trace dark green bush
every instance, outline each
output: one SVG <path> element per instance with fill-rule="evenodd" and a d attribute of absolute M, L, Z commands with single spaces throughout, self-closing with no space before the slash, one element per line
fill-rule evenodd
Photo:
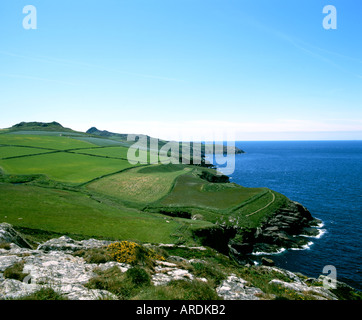
<path fill-rule="evenodd" d="M 133 284 L 138 287 L 141 286 L 146 286 L 150 285 L 151 281 L 151 277 L 150 276 L 143 268 L 137 267 L 132 267 L 134 268 L 130 268 L 125 274 L 128 279 L 130 279 Z"/>

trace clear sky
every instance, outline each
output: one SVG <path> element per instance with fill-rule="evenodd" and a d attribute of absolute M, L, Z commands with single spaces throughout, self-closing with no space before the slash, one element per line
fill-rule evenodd
<path fill-rule="evenodd" d="M 233 136 L 237 140 L 283 140 L 362 139 L 362 1 L 347 0 L 91 0 L 7 0 L 0 3 L 0 129 L 22 121 L 58 121 L 64 126 L 83 131 L 91 127 L 123 133 L 142 133 L 166 139 L 181 139 L 200 138 L 220 140 L 222 134 Z M 23 7 L 30 4 L 37 8 L 37 30 L 23 29 Z M 337 10 L 337 29 L 325 30 L 322 24 L 325 15 L 322 11 L 325 5 L 334 5 Z"/>

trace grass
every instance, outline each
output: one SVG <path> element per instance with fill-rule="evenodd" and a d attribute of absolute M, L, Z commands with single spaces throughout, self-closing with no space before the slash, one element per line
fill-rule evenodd
<path fill-rule="evenodd" d="M 210 227 L 217 222 L 249 227 L 256 227 L 265 216 L 277 208 L 285 201 L 285 197 L 264 188 L 245 188 L 217 177 L 214 170 L 187 165 L 160 165 L 132 166 L 126 159 L 128 151 L 126 147 L 106 145 L 106 139 L 88 137 L 94 144 L 63 136 L 40 134 L 6 134 L 0 134 L 0 157 L 14 157 L 9 159 L 0 159 L 0 170 L 5 172 L 0 177 L 0 200 L 1 206 L 0 221 L 6 221 L 18 227 L 55 233 L 63 233 L 91 237 L 103 237 L 120 240 L 135 240 L 143 242 L 188 243 L 198 243 L 194 231 L 200 228 Z M 267 205 L 274 193 L 276 202 L 249 217 L 247 215 Z M 191 221 L 190 217 L 198 217 Z"/>
<path fill-rule="evenodd" d="M 87 149 L 76 150 L 73 152 L 77 153 L 93 155 L 107 157 L 116 158 L 127 159 L 127 156 L 128 148 L 119 146 L 113 146 L 111 147 L 106 147 Z"/>
<path fill-rule="evenodd" d="M 62 150 L 78 148 L 89 148 L 96 145 L 94 145 L 88 142 L 81 141 L 73 139 L 69 137 L 58 136 L 36 135 L 16 134 L 7 134 L 0 134 L 0 144 L 13 145 L 25 146 L 45 148 L 53 149 L 58 150 Z"/>
<path fill-rule="evenodd" d="M 143 290 L 137 295 L 132 300 L 221 300 L 218 296 L 215 290 L 207 283 L 197 280 L 188 281 L 186 280 L 173 280 L 166 285 L 160 286 L 155 286 L 149 287 Z"/>
<path fill-rule="evenodd" d="M 200 226 L 205 222 L 200 222 L 182 219 L 171 219 L 165 220 L 162 215 L 146 213 L 120 206 L 100 203 L 85 195 L 78 192 L 42 188 L 33 186 L 0 184 L 0 201 L 1 205 L 0 222 L 7 222 L 17 227 L 44 230 L 57 233 L 82 235 L 86 237 L 100 237 L 119 240 L 126 239 L 158 243 L 176 243 L 182 236 L 192 241 L 188 235 L 191 229 Z"/>
<path fill-rule="evenodd" d="M 5 269 L 3 274 L 4 278 L 13 279 L 20 281 L 23 281 L 26 276 L 28 275 L 27 273 L 23 273 L 24 263 L 22 262 L 18 262 L 14 264 L 6 269 Z"/>
<path fill-rule="evenodd" d="M 191 169 L 185 166 L 178 166 L 157 165 L 149 167 L 132 169 L 127 171 L 98 180 L 88 185 L 89 189 L 130 201 L 145 203 L 151 203 L 163 197 L 169 192 L 173 185 L 174 181 L 177 177 L 190 171 Z"/>
<path fill-rule="evenodd" d="M 40 154 L 40 153 L 53 152 L 50 150 L 42 149 L 25 147 L 5 146 L 0 146 L 0 159 L 5 158 L 11 157 L 15 157 L 27 155 Z"/>
<path fill-rule="evenodd" d="M 116 140 L 98 137 L 89 137 L 85 136 L 83 137 L 79 136 L 73 138 L 80 141 L 88 142 L 95 145 L 100 146 L 121 146 L 127 144 L 120 141 L 116 141 Z"/>
<path fill-rule="evenodd" d="M 129 269 L 124 273 L 121 272 L 119 268 L 115 266 L 115 267 L 108 269 L 104 271 L 98 270 L 96 276 L 89 280 L 85 286 L 90 289 L 95 289 L 106 290 L 116 295 L 119 299 L 123 300 L 127 300 L 139 293 L 141 289 L 150 286 L 151 282 L 150 280 L 150 276 L 145 269 L 138 267 L 134 267 Z"/>
<path fill-rule="evenodd" d="M 200 178 L 201 177 L 189 174 L 187 175 L 183 175 L 178 178 L 174 188 L 171 193 L 160 202 L 160 206 L 171 206 L 198 207 L 215 209 L 220 210 L 228 209 L 238 205 L 263 191 L 261 188 L 247 188 L 234 184 L 219 184 L 215 185 Z"/>
<path fill-rule="evenodd" d="M 46 301 L 53 300 L 68 300 L 65 296 L 50 287 L 45 287 L 38 290 L 31 294 L 18 298 L 16 299 L 19 300 L 42 300 Z"/>
<path fill-rule="evenodd" d="M 39 155 L 28 157 L 14 158 L 6 160 L 0 160 L 0 165 L 6 173 L 11 174 L 23 175 L 26 174 L 45 174 L 51 179 L 64 182 L 73 183 L 83 183 L 100 176 L 125 169 L 132 166 L 125 160 L 110 159 L 83 155 L 79 154 L 61 152 L 59 153 L 55 153 Z"/>

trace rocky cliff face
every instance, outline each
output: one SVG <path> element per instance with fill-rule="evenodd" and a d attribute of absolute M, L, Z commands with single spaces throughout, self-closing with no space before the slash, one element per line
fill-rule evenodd
<path fill-rule="evenodd" d="M 320 221 L 312 217 L 312 216 L 308 210 L 298 202 L 290 201 L 287 206 L 279 209 L 260 226 L 254 233 L 254 251 L 258 251 L 271 252 L 276 251 L 282 247 L 287 249 L 292 248 L 301 248 L 308 243 L 308 239 L 304 236 L 314 236 L 318 234 L 318 230 L 315 228 Z"/>
<path fill-rule="evenodd" d="M 238 230 L 239 236 L 229 240 L 228 246 L 231 253 L 238 261 L 245 262 L 245 255 L 257 252 L 276 253 L 281 249 L 300 248 L 308 244 L 308 236 L 316 236 L 319 232 L 316 227 L 321 220 L 313 218 L 310 212 L 303 206 L 299 203 L 294 201 L 289 201 L 284 207 L 280 208 L 272 214 L 257 228 L 253 228 L 246 230 Z"/>

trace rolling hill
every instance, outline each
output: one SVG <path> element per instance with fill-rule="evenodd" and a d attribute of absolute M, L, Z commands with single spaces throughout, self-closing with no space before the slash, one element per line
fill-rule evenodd
<path fill-rule="evenodd" d="M 297 247 L 306 242 L 302 237 L 297 241 L 294 235 L 278 229 L 280 242 L 270 243 L 270 239 L 258 237 L 256 232 L 275 214 L 286 207 L 290 207 L 290 200 L 284 196 L 266 188 L 246 188 L 228 181 L 228 177 L 217 175 L 215 169 L 210 169 L 208 165 L 172 164 L 165 165 L 160 162 L 151 164 L 131 164 L 127 159 L 129 144 L 124 134 L 117 134 L 92 128 L 85 133 L 66 128 L 56 122 L 47 123 L 35 122 L 28 123 L 22 122 L 0 132 L 0 200 L 1 205 L 0 222 L 10 222 L 15 226 L 50 232 L 75 234 L 81 237 L 99 237 L 118 239 L 185 244 L 208 244 L 225 253 L 232 252 L 243 255 L 247 243 L 250 253 L 250 245 L 257 241 L 275 251 L 279 245 Z M 295 234 L 302 232 L 304 227 L 308 227 L 313 219 L 305 214 L 303 210 L 292 208 L 306 216 L 304 223 L 294 230 Z M 221 235 L 217 244 L 213 242 L 215 235 Z M 150 157 L 150 150 L 144 150 L 146 156 Z"/>

